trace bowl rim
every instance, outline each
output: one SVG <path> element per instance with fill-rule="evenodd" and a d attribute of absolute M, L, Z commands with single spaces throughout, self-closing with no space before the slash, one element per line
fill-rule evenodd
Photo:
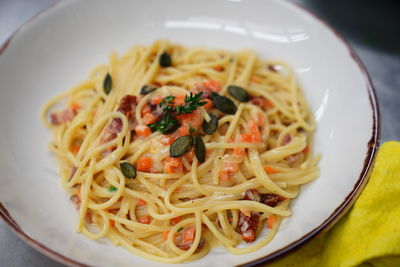
<path fill-rule="evenodd" d="M 350 209 L 363 190 L 369 179 L 374 163 L 380 143 L 381 121 L 379 105 L 377 95 L 370 76 L 366 68 L 357 54 L 348 41 L 323 19 L 299 3 L 286 0 L 285 3 L 303 11 L 318 21 L 327 30 L 332 32 L 337 38 L 347 49 L 351 57 L 358 67 L 365 80 L 368 94 L 372 112 L 372 134 L 367 146 L 368 148 L 364 161 L 363 167 L 353 188 L 343 201 L 320 225 L 304 235 L 300 238 L 282 248 L 275 251 L 270 254 L 237 266 L 253 266 L 261 263 L 272 262 L 298 249 L 310 240 L 314 239 L 320 234 L 330 229 Z M 13 218 L 5 206 L 0 201 L 0 219 L 21 239 L 26 243 L 41 253 L 58 262 L 70 266 L 90 266 L 57 252 L 31 237 L 26 233 L 23 230 Z M 60 4 L 64 0 L 58 0 L 32 17 L 16 29 L 0 46 L 0 57 L 10 44 L 13 37 L 37 18 Z"/>

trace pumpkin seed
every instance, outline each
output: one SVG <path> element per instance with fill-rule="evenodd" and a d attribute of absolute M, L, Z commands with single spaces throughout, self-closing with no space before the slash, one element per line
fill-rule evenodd
<path fill-rule="evenodd" d="M 157 87 L 149 85 L 144 85 L 141 89 L 140 94 L 145 95 L 150 93 L 156 90 L 157 88 Z"/>
<path fill-rule="evenodd" d="M 168 67 L 172 65 L 172 60 L 170 55 L 166 52 L 162 53 L 159 59 L 159 63 L 161 67 Z"/>
<path fill-rule="evenodd" d="M 193 144 L 193 137 L 190 135 L 186 135 L 188 136 L 183 136 L 178 138 L 171 144 L 170 149 L 170 156 L 175 158 L 183 155 L 189 151 Z"/>
<path fill-rule="evenodd" d="M 235 114 L 237 109 L 236 105 L 233 102 L 233 101 L 228 98 L 224 96 L 218 95 L 214 95 L 213 98 L 213 102 L 216 108 L 219 110 L 228 114 Z"/>
<path fill-rule="evenodd" d="M 103 89 L 105 94 L 108 95 L 110 93 L 112 86 L 112 79 L 110 74 L 108 72 L 104 79 L 103 84 Z"/>
<path fill-rule="evenodd" d="M 124 162 L 120 164 L 121 170 L 123 174 L 126 178 L 131 179 L 136 178 L 137 172 L 136 174 L 136 169 L 133 165 L 128 162 Z"/>
<path fill-rule="evenodd" d="M 204 133 L 208 135 L 209 135 L 213 134 L 216 130 L 218 126 L 218 119 L 213 113 L 209 113 L 211 120 L 208 122 L 204 120 L 202 124 L 202 128 Z"/>
<path fill-rule="evenodd" d="M 231 96 L 233 96 L 233 97 L 241 102 L 247 102 L 250 100 L 249 95 L 247 91 L 241 87 L 233 85 L 229 85 L 231 86 L 228 86 L 228 90 Z"/>
<path fill-rule="evenodd" d="M 206 151 L 205 145 L 200 135 L 196 135 L 195 137 L 194 135 L 194 146 L 195 154 L 199 162 L 203 163 L 205 161 Z"/>
<path fill-rule="evenodd" d="M 168 134 L 172 133 L 177 130 L 180 126 L 180 124 L 177 120 L 177 122 L 167 124 L 164 129 L 163 129 L 160 131 L 164 134 Z"/>

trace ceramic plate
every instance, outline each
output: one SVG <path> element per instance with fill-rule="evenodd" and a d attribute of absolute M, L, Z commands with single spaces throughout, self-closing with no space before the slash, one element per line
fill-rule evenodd
<path fill-rule="evenodd" d="M 0 168 L 1 172 L 0 205 L 1 218 L 23 239 L 50 257 L 67 264 L 86 264 L 100 266 L 158 266 L 163 264 L 152 262 L 131 254 L 122 248 L 113 246 L 105 240 L 96 242 L 74 232 L 77 211 L 60 185 L 55 160 L 46 146 L 50 139 L 50 132 L 39 123 L 39 110 L 47 100 L 84 80 L 94 66 L 107 62 L 109 52 L 116 51 L 122 53 L 135 44 L 149 44 L 156 39 L 163 38 L 189 46 L 200 46 L 233 50 L 254 49 L 260 57 L 282 59 L 293 67 L 318 123 L 315 139 L 315 153 L 322 153 L 320 178 L 311 183 L 303 186 L 299 197 L 290 205 L 294 215 L 284 221 L 278 233 L 270 244 L 255 252 L 244 255 L 231 255 L 222 248 L 215 248 L 205 257 L 189 264 L 193 266 L 227 266 L 249 264 L 270 260 L 295 248 L 333 224 L 353 202 L 364 186 L 379 142 L 379 116 L 376 97 L 366 72 L 353 50 L 329 27 L 309 12 L 286 1 L 195 0 L 143 1 L 72 0 L 60 2 L 41 14 L 18 30 L 0 49 L 0 84 L 1 88 L 0 109 Z"/>

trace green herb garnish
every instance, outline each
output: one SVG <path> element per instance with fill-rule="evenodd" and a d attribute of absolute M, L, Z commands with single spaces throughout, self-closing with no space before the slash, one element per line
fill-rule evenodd
<path fill-rule="evenodd" d="M 160 119 L 153 123 L 148 125 L 150 128 L 152 132 L 158 131 L 164 134 L 168 134 L 174 132 L 180 125 L 174 114 L 166 112 L 164 112 Z"/>
<path fill-rule="evenodd" d="M 190 93 L 189 95 L 185 96 L 185 103 L 180 105 L 174 106 L 175 96 L 170 95 L 166 97 L 159 103 L 159 107 L 163 108 L 163 113 L 160 119 L 153 123 L 148 125 L 152 132 L 158 131 L 164 134 L 168 134 L 173 132 L 180 127 L 179 121 L 176 118 L 177 115 L 184 114 L 190 114 L 199 107 L 204 105 L 208 102 L 200 100 L 205 99 L 201 96 L 203 92 L 195 94 Z M 194 133 L 196 129 L 190 128 L 190 133 Z"/>
<path fill-rule="evenodd" d="M 183 227 L 182 227 L 178 229 L 177 232 L 179 232 L 183 230 Z"/>
<path fill-rule="evenodd" d="M 189 114 L 201 106 L 207 104 L 207 101 L 200 101 L 204 99 L 202 96 L 203 92 L 200 92 L 196 94 L 193 94 L 192 91 L 189 95 L 185 96 L 185 103 L 182 105 L 178 105 L 176 108 L 176 112 L 179 114 Z"/>
<path fill-rule="evenodd" d="M 116 187 L 112 186 L 108 188 L 108 191 L 111 192 L 115 191 L 118 189 Z"/>

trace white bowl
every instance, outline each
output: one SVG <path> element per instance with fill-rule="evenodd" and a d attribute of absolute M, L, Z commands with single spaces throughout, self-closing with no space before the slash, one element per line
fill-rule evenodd
<path fill-rule="evenodd" d="M 106 62 L 110 51 L 115 50 L 122 53 L 135 44 L 148 44 L 161 37 L 182 44 L 234 50 L 253 49 L 262 57 L 282 59 L 293 67 L 318 122 L 315 140 L 315 152 L 323 155 L 320 165 L 322 174 L 317 180 L 303 187 L 299 196 L 291 205 L 293 215 L 286 219 L 272 242 L 256 252 L 239 256 L 231 255 L 222 248 L 215 248 L 205 257 L 189 264 L 196 266 L 226 266 L 257 263 L 274 258 L 291 250 L 333 224 L 355 200 L 365 184 L 379 143 L 379 115 L 376 97 L 366 71 L 353 51 L 341 37 L 320 20 L 305 10 L 288 2 L 276 0 L 270 1 L 256 0 L 252 1 L 228 0 L 184 1 L 179 0 L 159 1 L 140 1 L 74 0 L 60 2 L 22 27 L 0 49 L 0 84 L 1 88 L 0 109 L 0 167 L 1 173 L 0 202 L 0 216 L 22 238 L 48 256 L 67 264 L 86 264 L 100 266 L 122 266 L 126 265 L 157 266 L 163 264 L 151 262 L 104 241 L 91 241 L 73 231 L 77 213 L 59 183 L 55 161 L 46 146 L 50 139 L 50 133 L 39 123 L 39 110 L 46 101 L 83 80 L 94 66 Z"/>

